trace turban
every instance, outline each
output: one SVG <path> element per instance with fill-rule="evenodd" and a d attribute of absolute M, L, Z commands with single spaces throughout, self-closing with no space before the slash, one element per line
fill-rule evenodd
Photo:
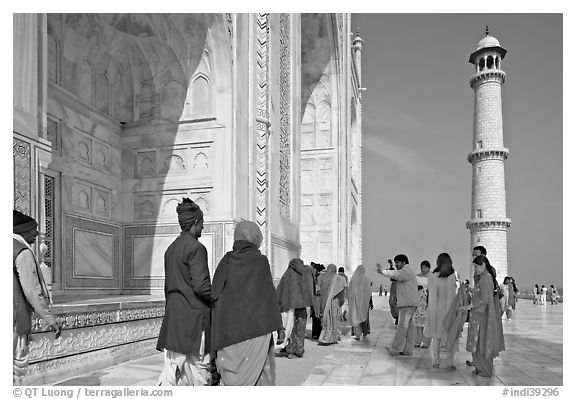
<path fill-rule="evenodd" d="M 13 210 L 13 233 L 18 234 L 22 234 L 37 228 L 38 224 L 35 219 L 16 210 Z"/>
<path fill-rule="evenodd" d="M 257 224 L 251 221 L 243 220 L 236 225 L 234 233 L 234 240 L 236 241 L 240 240 L 247 241 L 255 245 L 259 248 L 263 240 L 262 234 Z"/>
<path fill-rule="evenodd" d="M 183 198 L 182 202 L 178 204 L 176 210 L 178 214 L 178 220 L 181 227 L 193 224 L 197 220 L 203 218 L 203 213 L 199 206 L 190 199 L 188 198 Z"/>

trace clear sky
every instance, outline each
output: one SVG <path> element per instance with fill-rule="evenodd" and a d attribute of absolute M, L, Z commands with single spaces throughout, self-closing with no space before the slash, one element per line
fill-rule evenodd
<path fill-rule="evenodd" d="M 438 253 L 449 252 L 458 272 L 468 276 L 470 235 L 465 225 L 471 211 L 471 168 L 466 155 L 472 150 L 473 94 L 468 82 L 475 68 L 467 61 L 488 25 L 491 33 L 508 52 L 501 65 L 508 75 L 503 88 L 504 145 L 511 151 L 506 164 L 507 213 L 513 224 L 508 232 L 508 254 L 509 274 L 514 276 L 521 290 L 539 284 L 562 286 L 562 190 L 562 94 L 563 20 L 561 14 L 353 14 L 352 21 L 365 41 L 363 56 L 363 86 L 367 89 L 363 97 L 363 261 L 375 282 L 388 282 L 374 273 L 375 264 L 404 252 L 415 270 L 424 258 L 434 264 Z"/>

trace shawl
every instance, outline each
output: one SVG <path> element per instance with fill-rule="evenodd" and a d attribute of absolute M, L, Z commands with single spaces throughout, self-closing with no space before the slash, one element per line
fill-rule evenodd
<path fill-rule="evenodd" d="M 369 304 L 371 296 L 371 284 L 369 279 L 365 275 L 365 269 L 363 265 L 358 266 L 350 280 L 349 284 L 348 295 L 349 310 L 353 327 L 367 320 L 369 309 Z"/>
<path fill-rule="evenodd" d="M 218 266 L 215 273 L 212 286 L 213 313 L 212 320 L 212 350 L 216 350 L 281 329 L 282 323 L 278 301 L 270 270 L 270 266 L 267 257 L 262 255 L 255 244 L 241 240 L 234 242 L 233 250 L 225 254 Z"/>
<path fill-rule="evenodd" d="M 490 298 L 482 311 L 478 312 L 473 311 L 471 312 L 466 350 L 472 353 L 477 353 L 482 355 L 487 359 L 494 358 L 498 356 L 500 352 L 505 350 L 505 345 L 500 310 L 500 300 L 498 296 L 490 295 L 486 295 Z M 482 295 L 485 290 L 490 294 L 494 292 L 494 284 L 489 273 L 485 272 L 478 277 L 478 292 L 475 287 L 474 296 Z"/>
<path fill-rule="evenodd" d="M 466 285 L 461 285 L 458 290 L 443 321 L 443 325 L 447 332 L 445 343 L 446 350 L 450 352 L 454 352 L 457 344 L 462 334 L 463 326 L 466 321 L 468 312 L 460 309 L 470 304 L 470 299 Z"/>
<path fill-rule="evenodd" d="M 291 309 L 304 308 L 310 307 L 314 305 L 314 288 L 313 277 L 308 267 L 304 265 L 302 260 L 296 258 L 291 260 L 287 269 L 281 279 L 277 288 L 277 294 L 281 312 L 285 312 Z"/>
<path fill-rule="evenodd" d="M 321 295 L 320 301 L 321 311 L 322 314 L 325 314 L 326 307 L 332 299 L 342 292 L 346 287 L 346 283 L 345 279 L 337 274 L 336 270 L 336 266 L 333 264 L 329 264 L 323 276 L 320 277 Z"/>
<path fill-rule="evenodd" d="M 333 280 L 336 274 L 336 267 L 334 264 L 330 264 L 322 274 L 318 277 L 318 282 L 320 289 L 320 304 L 319 315 L 321 315 L 327 300 Z"/>

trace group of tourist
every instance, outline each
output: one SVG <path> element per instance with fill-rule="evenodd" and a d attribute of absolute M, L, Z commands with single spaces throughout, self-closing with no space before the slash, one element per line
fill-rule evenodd
<path fill-rule="evenodd" d="M 407 256 L 401 253 L 394 258 L 394 266 L 389 260 L 390 268 L 386 271 L 379 263 L 375 269 L 380 274 L 391 279 L 391 311 L 397 325 L 393 342 L 385 348 L 391 356 L 411 356 L 415 348 L 432 348 L 433 359 L 432 368 L 441 367 L 441 347 L 446 351 L 446 369 L 455 371 L 454 354 L 458 350 L 464 324 L 469 322 L 466 350 L 471 352 L 473 360 L 466 363 L 475 366 L 473 374 L 490 378 L 493 374 L 493 360 L 505 348 L 502 324 L 502 303 L 508 304 L 509 299 L 502 301 L 504 297 L 497 282 L 495 269 L 491 266 L 484 247 L 478 246 L 473 250 L 474 288 L 470 288 L 468 281 L 461 281 L 454 269 L 451 257 L 446 252 L 438 255 L 435 268 L 431 271 L 430 261 L 421 262 L 419 275 L 410 269 Z M 512 281 L 508 276 L 504 283 L 511 293 L 515 293 Z M 508 293 L 509 297 L 515 301 L 515 297 Z"/>
<path fill-rule="evenodd" d="M 544 284 L 539 287 L 536 283 L 532 290 L 533 298 L 533 303 L 539 305 L 546 306 L 548 298 L 548 289 Z M 552 306 L 559 303 L 560 296 L 557 290 L 552 283 L 550 286 L 550 300 Z"/>

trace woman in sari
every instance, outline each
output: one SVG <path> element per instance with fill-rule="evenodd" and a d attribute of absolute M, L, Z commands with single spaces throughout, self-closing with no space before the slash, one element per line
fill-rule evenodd
<path fill-rule="evenodd" d="M 225 254 L 217 267 L 212 284 L 212 294 L 213 306 L 211 348 L 215 356 L 217 369 L 221 377 L 220 385 L 275 385 L 275 363 L 272 333 L 283 327 L 276 292 L 271 275 L 269 261 L 258 249 L 262 242 L 262 235 L 257 225 L 249 221 L 241 221 L 235 227 L 233 250 Z"/>
<path fill-rule="evenodd" d="M 305 265 L 301 259 L 295 258 L 290 261 L 287 269 L 281 279 L 277 288 L 280 310 L 282 312 L 283 320 L 286 319 L 284 326 L 286 329 L 286 340 L 289 342 L 286 346 L 287 357 L 291 359 L 304 356 L 304 345 L 307 317 L 307 307 L 314 307 L 314 287 L 312 271 Z M 288 324 L 292 327 L 289 333 L 287 328 Z"/>
<path fill-rule="evenodd" d="M 341 276 L 337 274 L 337 270 L 335 264 L 330 264 L 323 275 L 319 279 L 321 293 L 320 298 L 321 309 L 322 329 L 319 339 L 319 344 L 326 345 L 336 343 L 341 339 L 340 332 L 341 306 L 344 304 L 346 283 L 345 279 Z"/>
<path fill-rule="evenodd" d="M 359 265 L 350 280 L 348 291 L 348 299 L 350 316 L 353 332 L 356 336 L 355 339 L 360 340 L 362 336 L 367 336 L 369 333 L 369 312 L 371 296 L 371 282 L 365 275 L 365 266 Z"/>
<path fill-rule="evenodd" d="M 494 295 L 494 284 L 492 276 L 487 272 L 487 259 L 482 254 L 473 260 L 473 264 L 475 273 L 474 278 L 476 282 L 473 292 L 472 303 L 467 306 L 462 308 L 462 310 L 470 310 L 470 315 L 466 350 L 472 353 L 473 360 L 475 368 L 473 374 L 488 378 L 493 376 L 493 359 L 498 356 L 501 351 L 505 350 L 504 338 L 501 326 L 501 316 L 500 311 L 496 305 L 499 304 L 499 300 Z"/>

